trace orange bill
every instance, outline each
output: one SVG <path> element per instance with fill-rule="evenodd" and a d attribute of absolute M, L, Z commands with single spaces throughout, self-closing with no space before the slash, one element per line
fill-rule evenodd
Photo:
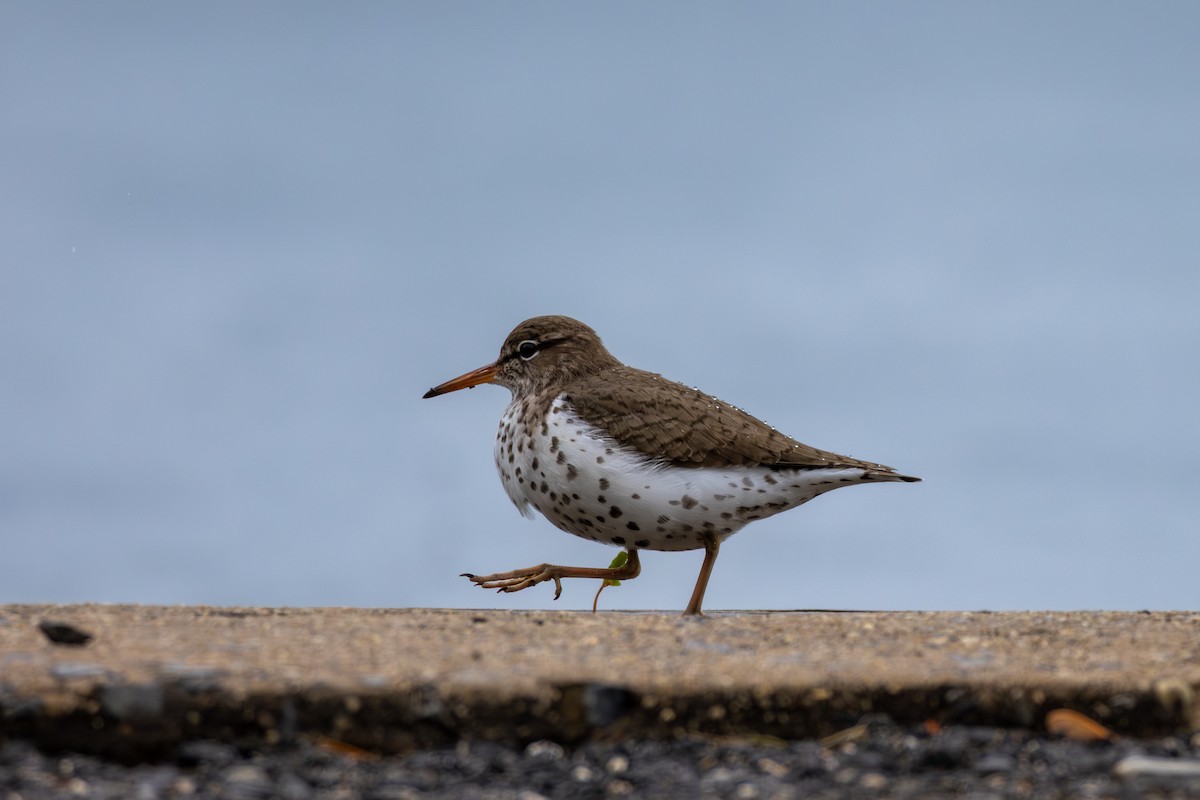
<path fill-rule="evenodd" d="M 429 398 L 466 388 L 471 388 L 481 384 L 493 382 L 496 374 L 496 364 L 489 364 L 443 383 L 431 389 L 423 395 L 423 398 Z"/>

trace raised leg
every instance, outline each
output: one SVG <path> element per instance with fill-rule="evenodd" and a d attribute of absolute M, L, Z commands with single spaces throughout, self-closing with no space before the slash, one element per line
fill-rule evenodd
<path fill-rule="evenodd" d="M 701 606 L 712 571 L 719 551 L 720 541 L 714 536 L 710 535 L 705 537 L 705 555 L 699 576 L 687 607 L 683 612 L 683 616 L 702 616 Z"/>
<path fill-rule="evenodd" d="M 556 601 L 562 593 L 561 578 L 580 578 L 629 580 L 638 576 L 640 572 L 640 564 L 637 549 L 627 549 L 628 559 L 621 567 L 611 568 L 574 567 L 543 564 L 528 568 L 481 576 L 465 573 L 463 575 L 482 588 L 493 589 L 503 592 L 516 592 L 552 579 L 556 587 L 554 598 Z"/>

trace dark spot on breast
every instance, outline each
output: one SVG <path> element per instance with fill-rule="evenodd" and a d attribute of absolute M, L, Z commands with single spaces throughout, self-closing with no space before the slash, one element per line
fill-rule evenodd
<path fill-rule="evenodd" d="M 641 498 L 640 494 L 636 493 L 631 494 L 631 499 L 637 500 Z"/>
<path fill-rule="evenodd" d="M 657 520 L 657 524 L 665 524 L 670 521 L 670 517 L 666 515 L 660 515 Z"/>
<path fill-rule="evenodd" d="M 580 518 L 577 522 L 581 525 L 590 528 L 594 527 L 593 523 L 590 519 L 584 518 Z"/>
<path fill-rule="evenodd" d="M 531 463 L 531 468 L 533 471 L 537 471 L 539 467 L 539 461 L 537 457 L 534 457 Z"/>
<path fill-rule="evenodd" d="M 624 514 L 621 509 L 613 505 L 609 510 L 609 516 L 615 519 L 620 517 Z"/>
<path fill-rule="evenodd" d="M 548 485 L 544 480 L 540 485 L 540 490 L 543 494 L 548 492 Z"/>
<path fill-rule="evenodd" d="M 597 464 L 601 464 L 604 463 L 604 457 L 602 456 L 597 456 L 595 460 Z"/>
<path fill-rule="evenodd" d="M 601 515 L 597 515 L 595 518 L 597 522 L 602 523 L 606 522 L 606 518 L 605 517 Z"/>
<path fill-rule="evenodd" d="M 748 476 L 742 478 L 742 484 L 747 487 L 753 487 L 754 483 L 752 479 Z"/>
<path fill-rule="evenodd" d="M 599 480 L 599 490 L 604 491 L 608 489 L 610 485 L 608 479 L 602 477 Z"/>
<path fill-rule="evenodd" d="M 688 509 L 692 508 L 698 503 L 695 499 L 687 495 L 683 495 L 680 502 L 683 508 Z"/>
<path fill-rule="evenodd" d="M 671 505 L 676 506 L 680 505 L 680 501 L 678 500 L 670 500 L 669 503 Z"/>
<path fill-rule="evenodd" d="M 560 465 L 565 463 L 566 459 L 564 451 L 559 451 L 556 459 L 556 463 Z"/>
<path fill-rule="evenodd" d="M 598 495 L 597 498 L 597 502 L 603 504 L 607 503 L 607 501 L 604 495 Z"/>
<path fill-rule="evenodd" d="M 639 531 L 640 529 L 636 522 L 631 521 L 626 524 L 627 529 L 634 531 Z"/>
<path fill-rule="evenodd" d="M 650 542 L 648 539 L 640 539 L 635 542 L 635 546 L 639 548 L 645 548 L 649 546 Z"/>
<path fill-rule="evenodd" d="M 613 544 L 624 545 L 626 542 L 625 538 L 620 536 L 613 536 L 610 540 Z"/>
<path fill-rule="evenodd" d="M 559 440 L 557 436 L 551 438 L 550 447 L 549 449 L 551 453 L 557 452 L 559 447 Z"/>
<path fill-rule="evenodd" d="M 773 485 L 777 484 L 778 480 L 773 476 L 768 473 L 763 475 L 763 480 L 767 483 Z"/>
<path fill-rule="evenodd" d="M 722 519 L 731 519 L 733 515 L 729 512 L 722 512 L 720 516 L 721 516 Z"/>
<path fill-rule="evenodd" d="M 577 470 L 573 464 L 567 464 L 567 469 L 566 476 L 568 480 L 572 480 L 576 478 L 578 473 Z"/>

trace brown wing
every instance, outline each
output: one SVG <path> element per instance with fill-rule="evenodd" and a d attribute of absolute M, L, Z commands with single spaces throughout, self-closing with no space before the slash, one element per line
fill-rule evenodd
<path fill-rule="evenodd" d="M 891 468 L 810 447 L 782 434 L 756 418 L 709 395 L 648 372 L 624 366 L 597 372 L 571 384 L 564 393 L 581 417 L 594 426 L 605 428 L 617 442 L 651 456 L 682 465 L 713 467 L 759 465 L 813 467 L 857 467 L 891 472 Z"/>

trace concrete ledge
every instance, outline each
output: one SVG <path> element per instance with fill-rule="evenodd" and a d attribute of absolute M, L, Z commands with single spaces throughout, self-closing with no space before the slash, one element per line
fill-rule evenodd
<path fill-rule="evenodd" d="M 571 742 L 591 737 L 668 737 L 686 733 L 802 738 L 848 727 L 866 712 L 884 712 L 899 722 L 937 721 L 1039 727 L 1047 711 L 1064 706 L 1083 712 L 1122 734 L 1151 735 L 1189 731 L 1200 725 L 1200 613 L 1192 612 L 715 612 L 700 621 L 662 612 L 629 613 L 531 612 L 419 609 L 288 609 L 95 605 L 0 605 L 0 734 L 121 758 L 152 758 L 188 738 L 273 743 L 315 733 L 390 753 L 470 738 L 519 741 L 543 739 Z M 94 637 L 84 645 L 55 644 L 37 626 L 46 621 L 63 622 Z"/>

